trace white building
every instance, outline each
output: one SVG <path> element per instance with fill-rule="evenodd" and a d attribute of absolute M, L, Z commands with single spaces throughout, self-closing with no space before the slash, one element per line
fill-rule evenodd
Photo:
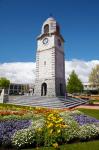
<path fill-rule="evenodd" d="M 94 85 L 87 82 L 82 84 L 85 86 L 84 87 L 84 90 L 87 91 L 95 91 L 99 89 L 99 85 Z"/>
<path fill-rule="evenodd" d="M 60 96 L 65 94 L 65 71 L 64 52 L 64 40 L 60 32 L 60 28 L 58 23 L 57 22 L 54 18 L 50 17 L 44 22 L 42 26 L 41 33 L 37 38 L 37 44 L 36 63 L 36 78 L 35 91 L 35 95 L 44 96 Z"/>
<path fill-rule="evenodd" d="M 9 88 L 8 90 L 10 95 L 12 94 L 16 94 L 17 95 L 21 93 L 22 94 L 26 93 L 24 92 L 29 92 L 29 84 L 22 84 L 14 83 L 10 83 Z"/>

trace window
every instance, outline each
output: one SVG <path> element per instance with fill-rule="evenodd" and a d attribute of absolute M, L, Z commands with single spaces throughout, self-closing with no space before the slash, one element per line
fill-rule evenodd
<path fill-rule="evenodd" d="M 49 33 L 49 25 L 47 23 L 44 27 L 44 33 Z"/>

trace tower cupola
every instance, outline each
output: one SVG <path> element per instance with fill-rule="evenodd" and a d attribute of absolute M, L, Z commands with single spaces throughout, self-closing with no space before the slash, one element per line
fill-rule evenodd
<path fill-rule="evenodd" d="M 60 34 L 60 28 L 56 20 L 52 17 L 49 18 L 43 23 L 42 28 L 41 34 L 46 34 L 55 33 Z"/>

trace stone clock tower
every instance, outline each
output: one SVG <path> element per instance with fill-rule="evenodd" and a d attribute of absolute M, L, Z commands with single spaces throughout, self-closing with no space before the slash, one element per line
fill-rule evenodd
<path fill-rule="evenodd" d="M 40 96 L 64 96 L 65 94 L 65 71 L 64 52 L 64 40 L 61 34 L 60 33 L 60 28 L 58 24 L 54 18 L 50 17 L 43 23 L 41 33 L 37 38 L 37 43 L 36 62 L 36 74 L 35 91 L 35 95 Z"/>

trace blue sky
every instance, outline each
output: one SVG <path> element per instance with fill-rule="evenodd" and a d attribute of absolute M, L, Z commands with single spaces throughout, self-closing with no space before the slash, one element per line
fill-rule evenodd
<path fill-rule="evenodd" d="M 99 1 L 97 0 L 0 0 L 0 63 L 9 62 L 28 62 L 35 61 L 36 47 L 36 38 L 40 33 L 41 27 L 43 22 L 48 18 L 50 13 L 52 13 L 54 17 L 59 23 L 61 27 L 61 31 L 63 36 L 65 40 L 65 56 L 66 60 L 78 59 L 87 61 L 99 59 Z"/>

